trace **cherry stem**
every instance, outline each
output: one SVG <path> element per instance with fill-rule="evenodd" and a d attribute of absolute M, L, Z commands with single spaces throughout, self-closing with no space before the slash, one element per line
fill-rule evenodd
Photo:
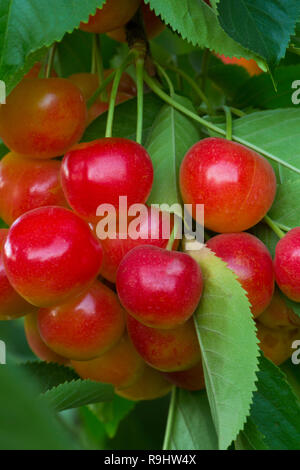
<path fill-rule="evenodd" d="M 171 80 L 168 75 L 164 69 L 160 64 L 155 61 L 154 62 L 155 66 L 156 66 L 158 71 L 162 76 L 165 80 L 169 88 L 170 95 L 171 97 L 173 96 L 175 92 L 173 84 Z"/>
<path fill-rule="evenodd" d="M 176 387 L 173 387 L 172 389 L 170 402 L 168 415 L 166 428 L 163 446 L 163 450 L 170 450 L 171 439 L 172 427 L 173 427 L 174 417 L 176 405 L 176 399 L 177 391 Z"/>
<path fill-rule="evenodd" d="M 159 96 L 165 102 L 187 116 L 203 125 L 203 126 L 220 135 L 226 138 L 226 131 L 210 122 L 202 118 L 181 104 L 177 102 L 161 89 L 153 79 L 144 71 L 144 78 L 145 82 L 153 92 Z M 247 147 L 268 158 L 285 167 L 298 174 L 300 174 L 300 169 L 293 166 L 287 163 L 279 158 L 244 139 L 234 135 L 233 134 L 231 139 Z"/>
<path fill-rule="evenodd" d="M 57 45 L 55 42 L 50 49 L 48 59 L 47 66 L 46 64 L 45 78 L 50 78 L 53 67 L 55 55 Z"/>
<path fill-rule="evenodd" d="M 136 142 L 142 145 L 143 129 L 143 120 L 144 98 L 144 83 L 143 79 L 144 67 L 144 57 L 138 57 L 136 61 L 136 67 L 137 89 L 137 119 Z"/>
<path fill-rule="evenodd" d="M 227 106 L 223 106 L 226 118 L 226 139 L 231 141 L 232 139 L 232 116 L 230 108 Z"/>
<path fill-rule="evenodd" d="M 131 53 L 129 55 L 123 63 L 116 71 L 114 78 L 112 89 L 109 102 L 109 106 L 107 120 L 106 130 L 105 137 L 112 137 L 112 133 L 115 108 L 119 85 L 123 72 L 125 71 L 129 64 L 129 57 L 131 57 Z"/>
<path fill-rule="evenodd" d="M 95 102 L 104 89 L 106 89 L 107 85 L 113 80 L 116 74 L 116 70 L 114 70 L 103 82 L 96 91 L 93 95 L 87 102 L 87 107 L 90 108 Z"/>
<path fill-rule="evenodd" d="M 280 239 L 284 237 L 285 235 L 285 234 L 279 227 L 276 222 L 272 220 L 269 216 L 266 215 L 264 218 L 264 220 L 267 224 L 274 232 Z"/>
<path fill-rule="evenodd" d="M 105 78 L 104 77 L 104 69 L 102 56 L 101 51 L 101 42 L 100 37 L 98 34 L 94 34 L 93 39 L 93 66 L 95 70 L 95 72 L 98 76 L 100 85 L 104 82 Z M 106 102 L 108 101 L 108 95 L 106 87 L 102 90 L 101 95 L 101 101 Z"/>
<path fill-rule="evenodd" d="M 202 90 L 195 81 L 190 76 L 180 69 L 172 65 L 168 65 L 167 68 L 176 73 L 184 79 L 194 90 L 201 100 L 201 101 L 205 102 L 208 108 L 210 107 L 210 104 L 208 99 Z"/>
<path fill-rule="evenodd" d="M 232 107 L 230 107 L 231 112 L 237 116 L 239 117 L 243 117 L 247 115 L 248 114 L 243 111 L 239 109 Z"/>

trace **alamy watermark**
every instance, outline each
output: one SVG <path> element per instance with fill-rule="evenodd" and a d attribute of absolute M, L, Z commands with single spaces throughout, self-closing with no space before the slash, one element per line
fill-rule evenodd
<path fill-rule="evenodd" d="M 6 345 L 4 341 L 0 340 L 0 365 L 5 365 L 6 363 Z"/>
<path fill-rule="evenodd" d="M 6 89 L 5 82 L 1 80 L 0 81 L 0 104 L 5 104 L 6 102 Z"/>

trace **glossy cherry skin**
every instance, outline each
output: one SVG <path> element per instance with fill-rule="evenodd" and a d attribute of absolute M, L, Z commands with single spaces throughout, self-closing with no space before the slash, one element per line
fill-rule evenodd
<path fill-rule="evenodd" d="M 290 299 L 296 302 L 300 302 L 300 226 L 289 231 L 277 244 L 275 252 L 274 265 L 276 281 L 282 292 Z"/>
<path fill-rule="evenodd" d="M 132 401 L 151 400 L 159 398 L 166 395 L 170 392 L 172 387 L 169 382 L 165 379 L 161 373 L 154 369 L 146 365 L 145 364 L 142 374 L 134 384 L 129 387 L 121 389 L 116 390 L 117 395 Z"/>
<path fill-rule="evenodd" d="M 292 345 L 295 340 L 299 340 L 300 336 L 300 329 L 296 329 L 290 330 L 291 329 L 282 328 L 272 329 L 265 326 L 258 321 L 257 324 L 257 336 L 260 342 L 259 345 L 260 349 L 263 351 L 265 356 L 272 361 L 275 365 L 279 365 L 285 362 L 289 358 L 290 358 L 295 350 L 292 347 Z"/>
<path fill-rule="evenodd" d="M 0 321 L 7 320 L 12 320 L 28 314 L 36 310 L 32 305 L 25 301 L 15 290 L 12 286 L 7 277 L 2 257 L 3 246 L 5 241 L 8 234 L 8 229 L 0 229 Z"/>
<path fill-rule="evenodd" d="M 247 233 L 234 233 L 230 234 L 224 234 L 218 235 L 210 239 L 207 243 L 207 247 L 211 249 L 216 255 L 224 261 L 231 270 L 235 272 L 239 281 L 246 292 L 251 305 L 251 310 L 254 317 L 258 316 L 267 308 L 271 301 L 274 291 L 274 274 L 272 258 L 267 248 L 259 239 L 252 235 Z"/>
<path fill-rule="evenodd" d="M 105 33 L 117 29 L 124 25 L 130 20 L 137 10 L 142 0 L 107 0 L 103 7 L 96 10 L 96 15 L 90 15 L 88 23 L 80 22 L 80 29 L 87 32 L 94 33 Z"/>
<path fill-rule="evenodd" d="M 244 231 L 255 225 L 263 218 L 270 208 L 274 200 L 276 191 L 276 180 L 274 171 L 267 160 L 255 152 L 239 144 L 220 138 L 207 138 L 194 145 L 185 156 L 180 169 L 180 186 L 184 204 L 193 204 L 193 216 L 195 216 L 195 204 L 204 204 L 205 226 L 213 231 L 223 233 Z"/>
<path fill-rule="evenodd" d="M 141 7 L 142 12 L 145 31 L 148 39 L 149 40 L 153 39 L 159 35 L 165 28 L 165 24 L 161 20 L 149 6 L 143 3 Z M 127 42 L 126 31 L 125 27 L 123 27 L 110 32 L 107 35 L 113 39 L 123 43 Z"/>
<path fill-rule="evenodd" d="M 47 307 L 59 304 L 79 294 L 91 284 L 99 273 L 103 257 L 100 243 L 94 236 L 88 224 L 69 210 L 54 206 L 48 206 L 30 211 L 18 218 L 11 227 L 4 245 L 3 257 L 6 270 L 9 280 L 20 295 L 34 305 L 41 307 Z"/>
<path fill-rule="evenodd" d="M 61 364 L 68 364 L 68 359 L 58 355 L 47 346 L 43 341 L 40 335 L 37 322 L 37 313 L 33 313 L 26 316 L 24 321 L 24 325 L 25 333 L 27 340 L 29 346 L 33 352 L 37 357 L 43 361 L 56 363 Z"/>
<path fill-rule="evenodd" d="M 165 329 L 174 328 L 189 319 L 194 312 L 199 302 L 202 293 L 203 285 L 202 273 L 198 264 L 187 254 L 176 252 L 171 252 L 157 247 L 143 245 L 132 250 L 125 256 L 120 265 L 117 274 L 117 289 L 120 300 L 126 310 L 138 320 L 147 326 Z"/>
<path fill-rule="evenodd" d="M 54 160 L 48 160 L 42 161 L 34 159 L 23 158 L 13 153 L 8 153 L 0 162 L 0 216 L 9 226 L 21 215 L 28 211 L 39 207 L 53 205 L 67 207 L 67 203 L 60 182 L 60 172 L 61 162 Z"/>
<path fill-rule="evenodd" d="M 24 79 L 19 83 L 7 98 L 7 103 L 0 106 L 0 136 L 9 149 L 19 154 L 31 158 L 46 159 L 60 156 L 80 140 L 86 125 L 87 113 L 85 101 L 81 92 L 76 86 L 66 79 L 59 78 L 37 79 Z"/>
<path fill-rule="evenodd" d="M 108 238 L 100 240 L 103 250 L 103 262 L 101 270 L 101 275 L 106 279 L 114 283 L 116 283 L 117 271 L 122 260 L 129 251 L 138 246 L 143 245 L 150 245 L 162 248 L 166 248 L 169 240 L 164 233 L 163 225 L 164 217 L 170 215 L 160 211 L 157 209 L 144 206 L 147 212 L 145 216 L 141 216 L 141 221 L 137 229 L 139 233 L 139 238 L 133 239 L 130 234 L 130 226 L 131 220 L 128 220 L 126 235 L 126 239 L 121 238 L 125 234 L 120 235 L 118 229 L 114 236 L 117 238 Z M 174 222 L 174 218 L 172 214 L 170 217 L 170 234 L 172 233 Z M 180 240 L 174 240 L 173 250 L 177 248 Z M 95 225 L 95 233 L 97 233 L 97 225 Z"/>
<path fill-rule="evenodd" d="M 165 373 L 163 374 L 166 379 L 176 386 L 184 389 L 192 391 L 201 390 L 205 388 L 204 373 L 201 360 L 195 366 L 190 369 L 182 371 Z"/>
<path fill-rule="evenodd" d="M 300 317 L 296 315 L 292 309 L 287 305 L 280 293 L 276 290 L 270 304 L 264 312 L 259 316 L 258 321 L 268 328 L 284 328 L 291 329 L 300 328 Z"/>
<path fill-rule="evenodd" d="M 143 359 L 152 367 L 161 371 L 168 372 L 179 371 L 188 369 L 194 366 L 200 359 L 200 349 L 194 324 L 192 319 L 177 327 L 172 329 L 165 330 L 154 328 L 150 328 L 137 321 L 133 316 L 127 315 L 127 327 L 129 335 L 136 349 Z"/>
<path fill-rule="evenodd" d="M 143 372 L 144 362 L 140 356 L 139 356 L 126 333 L 117 344 L 106 353 L 95 359 L 90 361 L 72 361 L 71 365 L 81 378 L 103 383 L 108 383 L 120 388 L 128 387 L 136 381 Z"/>
<path fill-rule="evenodd" d="M 110 204 L 119 209 L 119 196 L 126 196 L 128 207 L 136 203 L 144 203 L 148 197 L 152 188 L 153 178 L 153 166 L 149 155 L 141 145 L 124 138 L 104 138 L 92 142 L 78 145 L 66 154 L 63 160 L 61 172 L 61 179 L 64 192 L 68 202 L 77 214 L 90 221 L 97 220 L 97 207 L 102 204 Z"/>
<path fill-rule="evenodd" d="M 56 307 L 40 309 L 38 313 L 38 325 L 41 336 L 44 342 L 54 351 L 58 354 L 73 360 L 82 361 L 87 361 L 95 358 L 103 354 L 115 345 L 121 338 L 124 332 L 125 324 L 125 315 L 116 295 L 113 291 L 98 281 L 96 281 L 89 289 L 79 296 L 67 302 Z"/>

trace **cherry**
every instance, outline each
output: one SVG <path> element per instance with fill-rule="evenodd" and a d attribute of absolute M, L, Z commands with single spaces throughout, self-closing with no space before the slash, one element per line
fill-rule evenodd
<path fill-rule="evenodd" d="M 270 208 L 274 200 L 276 191 L 276 180 L 274 171 L 268 161 L 255 152 L 237 143 L 220 138 L 206 138 L 193 146 L 185 156 L 180 169 L 180 185 L 184 204 L 193 204 L 193 216 L 196 216 L 196 204 L 205 204 L 205 226 L 216 232 L 238 232 L 243 231 L 253 226 L 263 218 Z"/>
<path fill-rule="evenodd" d="M 288 232 L 277 244 L 275 252 L 274 265 L 276 281 L 282 292 L 290 299 L 296 302 L 300 302 L 300 227 L 296 227 Z"/>
<path fill-rule="evenodd" d="M 117 29 L 124 25 L 130 20 L 137 10 L 142 0 L 107 0 L 103 7 L 96 10 L 96 15 L 90 15 L 88 22 L 86 23 L 80 22 L 80 29 L 87 32 L 94 33 L 105 33 Z"/>
<path fill-rule="evenodd" d="M 142 373 L 144 365 L 143 361 L 136 351 L 132 343 L 127 334 L 125 334 L 117 344 L 107 352 L 94 360 L 88 361 L 72 361 L 72 366 L 81 378 L 104 383 L 109 383 L 119 388 L 128 387 L 134 383 Z"/>
<path fill-rule="evenodd" d="M 260 342 L 259 345 L 265 356 L 272 361 L 275 365 L 279 365 L 286 361 L 290 357 L 291 357 L 294 351 L 292 348 L 292 344 L 294 341 L 299 339 L 300 330 L 296 329 L 290 330 L 291 329 L 282 328 L 272 329 L 265 326 L 258 321 L 257 324 L 257 336 Z"/>
<path fill-rule="evenodd" d="M 47 159 L 62 155 L 72 146 L 79 141 L 85 128 L 87 113 L 85 101 L 79 89 L 68 80 L 60 78 L 38 79 L 23 79 L 14 89 L 8 97 L 6 105 L 0 105 L 0 136 L 6 145 L 13 151 L 21 155 L 31 158 Z"/>
<path fill-rule="evenodd" d="M 201 270 L 195 260 L 185 253 L 171 252 L 157 247 L 144 245 L 133 249 L 123 259 L 119 267 L 117 275 L 117 289 L 120 300 L 126 310 L 138 320 L 147 326 L 166 329 L 175 327 L 185 322 L 194 312 L 199 302 L 202 293 L 203 283 Z"/>
<path fill-rule="evenodd" d="M 294 312 L 286 303 L 282 297 L 276 289 L 273 297 L 271 302 L 267 309 L 259 316 L 258 321 L 268 328 L 286 328 L 291 329 L 300 328 L 300 319 Z"/>
<path fill-rule="evenodd" d="M 201 390 L 205 388 L 204 373 L 202 363 L 200 360 L 195 366 L 190 369 L 182 371 L 165 373 L 163 374 L 166 379 L 176 386 L 184 389 L 192 391 Z"/>
<path fill-rule="evenodd" d="M 119 209 L 119 196 L 126 196 L 128 207 L 136 203 L 144 203 L 150 194 L 153 181 L 153 166 L 149 155 L 141 145 L 124 138 L 104 138 L 88 143 L 80 144 L 66 154 L 63 160 L 61 174 L 61 179 L 64 192 L 71 207 L 81 216 L 91 221 L 96 220 L 97 207 L 102 204 L 110 204 Z"/>
<path fill-rule="evenodd" d="M 136 349 L 143 359 L 151 366 L 161 371 L 168 372 L 179 371 L 188 369 L 195 365 L 200 359 L 200 349 L 194 324 L 192 319 L 175 328 L 166 330 L 154 328 L 150 328 L 137 321 L 134 317 L 127 315 L 127 326 L 129 335 Z"/>
<path fill-rule="evenodd" d="M 43 341 L 40 335 L 37 322 L 37 313 L 33 313 L 25 316 L 24 327 L 26 336 L 28 344 L 35 355 L 40 359 L 47 362 L 54 362 L 60 364 L 67 364 L 69 360 L 58 355 L 47 346 Z"/>
<path fill-rule="evenodd" d="M 60 172 L 61 162 L 54 160 L 41 161 L 34 159 L 25 159 L 13 153 L 9 153 L 0 161 L 0 217 L 10 226 L 19 216 L 28 211 L 43 206 L 54 205 L 67 207 L 67 203 L 60 184 Z"/>
<path fill-rule="evenodd" d="M 101 243 L 103 250 L 103 262 L 101 271 L 101 275 L 106 279 L 114 283 L 116 282 L 117 271 L 120 264 L 125 255 L 134 248 L 141 245 L 148 245 L 157 246 L 162 248 L 166 248 L 169 240 L 164 233 L 164 217 L 169 215 L 154 208 L 144 206 L 147 211 L 145 215 L 141 214 L 141 220 L 137 229 L 139 233 L 139 238 L 133 239 L 128 232 L 128 227 L 130 230 L 130 224 L 132 220 L 128 220 L 127 228 L 125 234 L 120 235 L 118 229 L 115 235 L 117 238 L 111 238 L 109 237 L 103 240 L 101 238 Z M 174 216 L 170 215 L 170 228 L 169 234 L 171 234 L 174 226 Z M 178 246 L 179 240 L 175 240 L 173 247 L 175 250 Z M 120 238 L 126 235 L 126 239 Z M 95 230 L 97 233 L 97 225 Z"/>
<path fill-rule="evenodd" d="M 36 307 L 34 307 L 24 300 L 13 288 L 8 279 L 3 262 L 2 255 L 3 245 L 7 237 L 8 233 L 8 229 L 0 229 L 0 321 L 5 320 L 11 320 L 28 314 L 34 311 Z"/>
<path fill-rule="evenodd" d="M 170 392 L 172 387 L 168 381 L 158 371 L 146 365 L 145 364 L 142 374 L 134 384 L 129 387 L 122 389 L 117 389 L 116 391 L 117 395 L 132 401 L 151 400 L 159 398 L 164 396 Z"/>
<path fill-rule="evenodd" d="M 64 208 L 53 206 L 48 206 L 30 211 L 18 218 L 11 227 L 4 245 L 3 257 L 6 270 L 10 282 L 20 295 L 34 305 L 41 307 L 56 305 L 80 293 L 90 285 L 99 273 L 103 257 L 100 243 L 94 236 L 86 223 L 71 211 Z"/>
<path fill-rule="evenodd" d="M 207 247 L 211 249 L 214 253 L 224 261 L 231 270 L 235 272 L 239 281 L 246 292 L 251 306 L 251 310 L 254 317 L 258 316 L 267 308 L 271 301 L 274 291 L 274 275 L 272 258 L 266 246 L 256 237 L 248 233 L 234 233 L 218 235 L 210 239 L 207 243 Z"/>
<path fill-rule="evenodd" d="M 148 40 L 154 39 L 156 37 L 165 29 L 165 24 L 161 21 L 160 17 L 157 16 L 154 11 L 150 9 L 150 6 L 143 3 L 141 7 L 143 19 L 145 30 Z M 127 42 L 126 31 L 125 27 L 123 27 L 107 33 L 108 36 L 115 40 L 123 43 Z"/>
<path fill-rule="evenodd" d="M 249 60 L 242 57 L 243 58 L 238 58 L 234 57 L 230 58 L 223 55 L 218 55 L 217 53 L 217 57 L 219 57 L 225 65 L 226 64 L 237 65 L 242 67 L 246 69 L 250 76 L 252 76 L 259 75 L 263 73 L 262 69 L 260 68 L 255 60 L 251 59 Z"/>
<path fill-rule="evenodd" d="M 122 308 L 115 293 L 107 287 L 97 280 L 89 289 L 79 296 L 70 300 L 64 304 L 50 308 L 43 308 L 38 311 L 38 325 L 41 336 L 44 342 L 54 351 L 61 356 L 80 361 L 87 361 L 95 358 L 103 354 L 115 345 L 121 338 L 123 334 L 125 326 L 125 316 Z"/>

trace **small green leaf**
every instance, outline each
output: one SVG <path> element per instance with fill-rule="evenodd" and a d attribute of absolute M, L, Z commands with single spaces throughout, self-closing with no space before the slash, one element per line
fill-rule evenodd
<path fill-rule="evenodd" d="M 87 380 L 73 380 L 73 381 L 64 383 L 52 388 L 40 396 L 43 400 L 45 399 L 51 406 L 51 407 L 57 411 L 62 411 L 68 409 L 77 408 L 86 405 L 96 403 L 103 401 L 111 401 L 113 398 L 113 387 L 110 385 L 98 383 Z"/>
<path fill-rule="evenodd" d="M 200 303 L 195 315 L 195 322 L 201 348 L 206 387 L 216 430 L 220 449 L 227 449 L 243 427 L 250 412 L 250 407 L 255 386 L 258 357 L 258 349 L 255 324 L 250 309 L 250 305 L 245 293 L 235 275 L 220 258 L 216 257 L 208 248 L 204 247 L 197 251 L 191 250 L 187 252 L 199 263 L 202 270 L 204 279 L 204 289 Z"/>
<path fill-rule="evenodd" d="M 135 406 L 135 402 L 130 401 L 116 395 L 114 395 L 113 400 L 108 403 L 100 403 L 88 406 L 89 408 L 102 423 L 106 431 L 107 435 L 111 438 L 115 436 L 119 426 L 120 422 L 133 410 Z"/>
<path fill-rule="evenodd" d="M 274 221 L 283 225 L 288 229 L 291 229 L 300 225 L 300 205 L 297 203 L 300 199 L 300 178 L 293 181 L 284 181 L 282 184 L 278 185 L 276 197 L 275 201 L 269 213 L 269 215 Z"/>
<path fill-rule="evenodd" d="M 248 420 L 243 431 L 241 431 L 235 443 L 236 450 L 269 450 L 269 448 L 266 444 L 263 436 L 258 430 L 255 424 L 250 420 Z"/>
<path fill-rule="evenodd" d="M 266 224 L 262 222 L 251 228 L 250 232 L 257 237 L 266 245 L 270 252 L 272 256 L 273 258 L 275 254 L 275 249 L 279 239 L 278 237 L 270 227 Z"/>
<path fill-rule="evenodd" d="M 46 391 L 66 382 L 71 382 L 71 381 L 79 379 L 78 375 L 70 368 L 58 364 L 35 361 L 22 364 L 18 367 L 27 371 L 36 378 L 40 388 L 40 393 L 45 393 Z"/>
<path fill-rule="evenodd" d="M 298 0 L 256 0 L 222 0 L 218 5 L 220 23 L 224 30 L 236 41 L 244 47 L 256 53 L 268 62 L 272 67 L 278 63 L 282 57 L 283 58 L 291 36 L 294 32 L 296 23 L 300 14 L 300 6 Z"/>

